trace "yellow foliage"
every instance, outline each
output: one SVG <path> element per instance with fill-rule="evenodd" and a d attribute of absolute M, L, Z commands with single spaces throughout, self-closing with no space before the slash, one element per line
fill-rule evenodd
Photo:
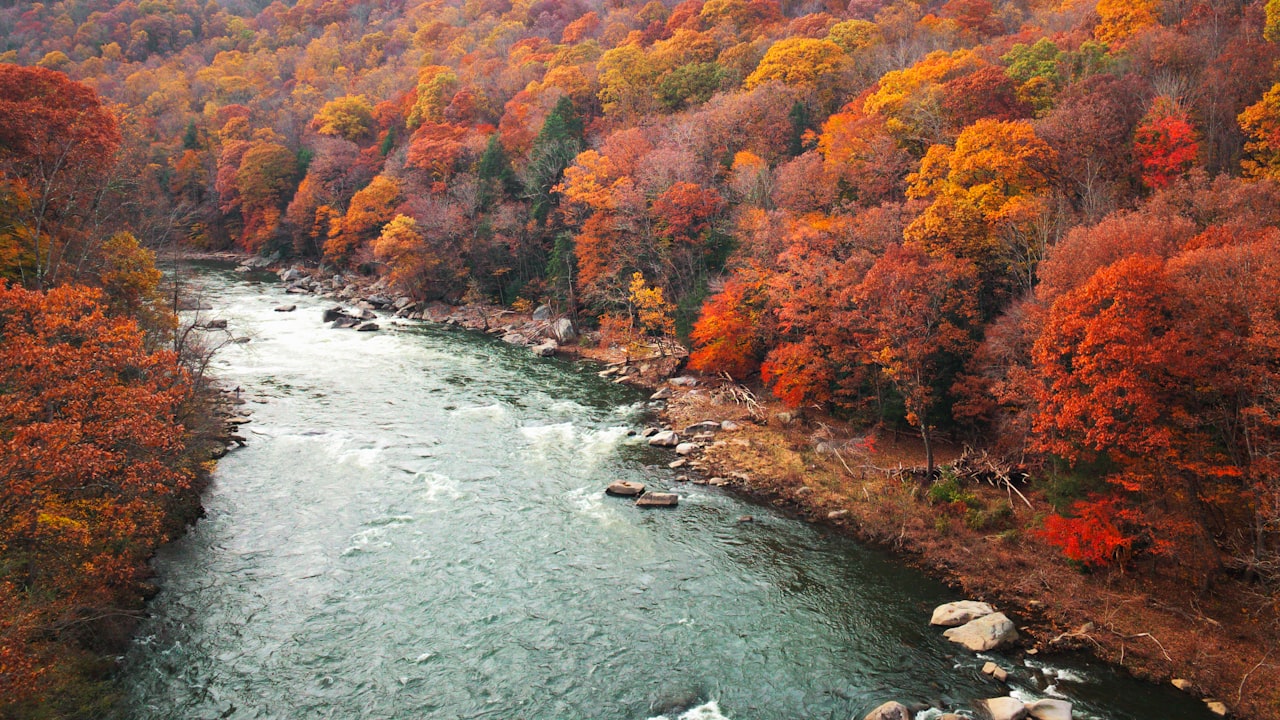
<path fill-rule="evenodd" d="M 814 88 L 822 81 L 839 72 L 844 68 L 847 58 L 843 50 L 833 41 L 799 37 L 793 37 L 779 41 L 771 46 L 755 70 L 745 79 L 744 86 L 749 90 L 770 81 L 778 81 L 788 85 Z"/>

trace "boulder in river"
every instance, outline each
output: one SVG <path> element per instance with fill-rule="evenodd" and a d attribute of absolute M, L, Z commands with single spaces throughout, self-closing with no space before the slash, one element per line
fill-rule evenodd
<path fill-rule="evenodd" d="M 373 322 L 365 322 L 356 326 L 355 329 L 358 332 L 375 332 L 380 330 L 380 326 Z"/>
<path fill-rule="evenodd" d="M 615 481 L 606 488 L 605 492 L 610 495 L 626 497 L 633 497 L 641 495 L 645 492 L 646 486 L 642 483 L 631 481 Z"/>
<path fill-rule="evenodd" d="M 553 357 L 557 352 L 559 347 L 555 340 L 549 340 L 533 347 L 532 352 L 539 357 Z"/>
<path fill-rule="evenodd" d="M 961 626 L 952 628 L 942 633 L 946 639 L 963 645 L 971 651 L 982 652 L 999 648 L 1016 641 L 1019 637 L 1013 622 L 1002 613 L 997 612 L 971 621 Z"/>
<path fill-rule="evenodd" d="M 274 309 L 275 312 L 286 313 L 295 311 L 297 306 L 292 304 L 279 306 Z"/>
<path fill-rule="evenodd" d="M 997 665 L 996 663 L 988 661 L 984 665 L 982 669 L 983 673 L 992 677 L 998 681 L 1003 682 L 1007 680 L 1008 675 L 1007 671 Z"/>
<path fill-rule="evenodd" d="M 342 329 L 353 328 L 360 324 L 360 321 L 356 318 L 344 315 L 339 317 L 333 321 L 331 327 L 338 329 Z"/>
<path fill-rule="evenodd" d="M 882 704 L 874 709 L 865 716 L 863 720 L 912 720 L 913 715 L 906 706 L 899 702 L 895 701 L 890 701 Z"/>
<path fill-rule="evenodd" d="M 323 322 L 329 323 L 348 316 L 342 307 L 338 306 L 334 306 L 325 310 L 323 314 Z"/>
<path fill-rule="evenodd" d="M 208 329 L 226 329 L 228 324 L 227 319 L 213 319 L 205 322 L 203 326 Z"/>
<path fill-rule="evenodd" d="M 676 447 L 679 443 L 679 437 L 673 430 L 664 430 L 656 433 L 649 437 L 648 445 L 658 447 Z"/>
<path fill-rule="evenodd" d="M 976 703 L 990 716 L 991 720 L 1023 720 L 1027 715 L 1027 709 L 1023 702 L 1013 697 L 999 697 L 983 700 Z"/>
<path fill-rule="evenodd" d="M 666 493 L 646 492 L 638 498 L 635 504 L 639 507 L 674 507 L 678 505 L 679 495 L 672 493 Z"/>
<path fill-rule="evenodd" d="M 995 613 L 995 608 L 988 603 L 972 601 L 959 601 L 941 605 L 934 609 L 930 622 L 931 626 L 954 627 L 966 624 L 971 621 Z"/>
<path fill-rule="evenodd" d="M 1026 704 L 1027 715 L 1038 720 L 1072 720 L 1072 704 L 1064 699 L 1046 698 Z"/>

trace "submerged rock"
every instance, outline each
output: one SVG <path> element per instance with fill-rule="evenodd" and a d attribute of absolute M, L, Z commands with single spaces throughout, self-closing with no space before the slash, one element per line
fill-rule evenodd
<path fill-rule="evenodd" d="M 946 627 L 958 627 L 974 620 L 994 613 L 996 609 L 988 603 L 973 601 L 959 601 L 941 605 L 934 609 L 930 622 L 931 625 Z"/>
<path fill-rule="evenodd" d="M 951 628 L 943 633 L 944 638 L 963 645 L 971 651 L 982 652 L 1002 647 L 1017 640 L 1019 636 L 1013 622 L 1002 613 L 997 612 L 971 621 L 962 626 Z"/>

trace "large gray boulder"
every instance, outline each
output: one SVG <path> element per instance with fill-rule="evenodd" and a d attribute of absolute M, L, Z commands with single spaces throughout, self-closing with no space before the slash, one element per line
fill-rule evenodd
<path fill-rule="evenodd" d="M 577 340 L 578 336 L 572 322 L 567 318 L 560 318 L 553 323 L 551 330 L 551 334 L 558 343 L 562 344 L 569 344 Z"/>
<path fill-rule="evenodd" d="M 985 710 L 992 720 L 1023 720 L 1027 715 L 1027 709 L 1023 702 L 1013 697 L 999 697 L 980 701 L 978 705 Z"/>
<path fill-rule="evenodd" d="M 930 622 L 931 626 L 954 627 L 963 625 L 973 620 L 995 613 L 995 608 L 988 603 L 972 601 L 959 601 L 941 605 L 934 609 Z"/>
<path fill-rule="evenodd" d="M 971 651 L 982 652 L 1002 647 L 1017 640 L 1018 634 L 1014 625 L 1003 613 L 998 612 L 971 621 L 962 626 L 951 628 L 943 633 L 944 638 L 963 645 Z"/>
<path fill-rule="evenodd" d="M 537 307 L 532 314 L 532 319 L 535 321 L 545 321 L 550 319 L 552 314 L 551 308 L 545 304 Z"/>
<path fill-rule="evenodd" d="M 882 704 L 874 709 L 865 716 L 863 720 L 912 720 L 913 716 L 907 707 L 896 701 L 890 701 Z"/>
<path fill-rule="evenodd" d="M 1072 704 L 1067 700 L 1048 698 L 1027 703 L 1025 707 L 1029 716 L 1038 720 L 1072 720 Z"/>

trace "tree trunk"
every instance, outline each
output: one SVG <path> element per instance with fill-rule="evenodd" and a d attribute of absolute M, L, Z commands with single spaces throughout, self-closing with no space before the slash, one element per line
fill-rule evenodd
<path fill-rule="evenodd" d="M 934 474 L 934 458 L 929 429 L 927 423 L 921 423 L 920 429 L 926 453 L 927 473 L 927 477 L 931 480 Z"/>

